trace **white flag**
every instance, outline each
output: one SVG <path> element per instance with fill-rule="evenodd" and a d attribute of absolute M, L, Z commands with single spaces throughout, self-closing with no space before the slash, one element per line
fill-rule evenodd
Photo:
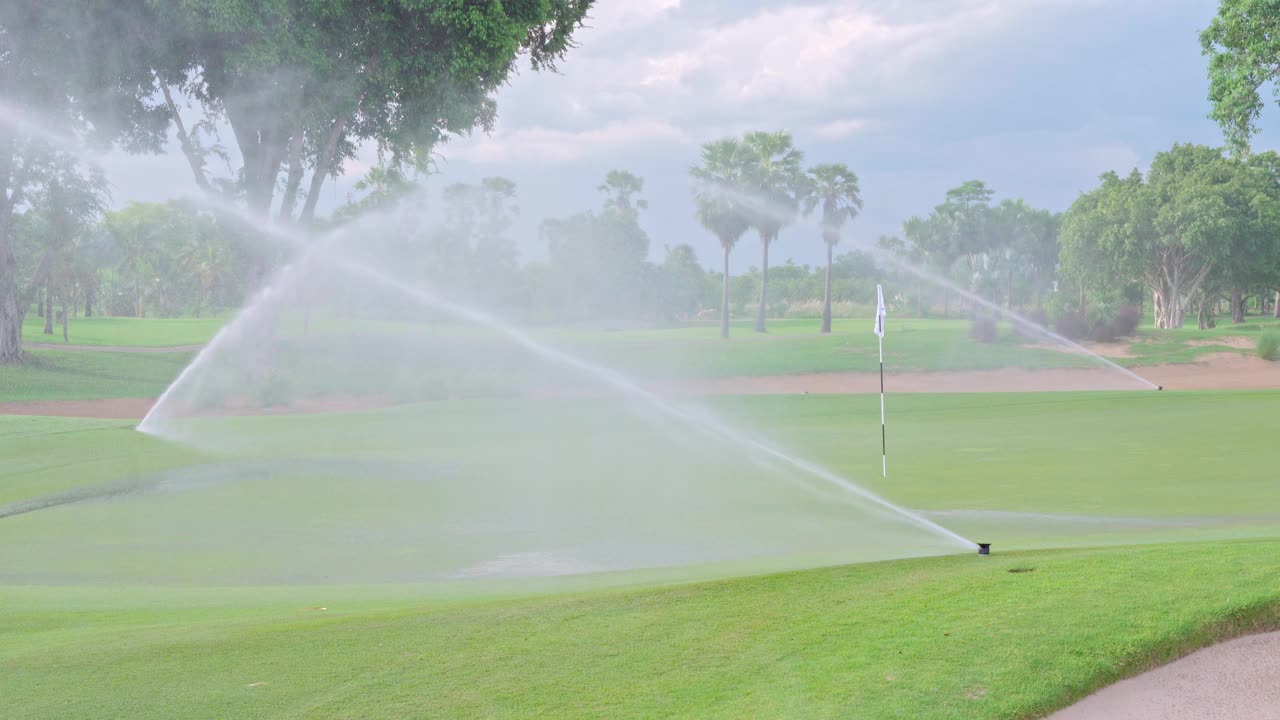
<path fill-rule="evenodd" d="M 877 311 L 874 331 L 877 336 L 883 338 L 884 334 L 884 322 L 886 313 L 881 286 L 877 284 Z"/>

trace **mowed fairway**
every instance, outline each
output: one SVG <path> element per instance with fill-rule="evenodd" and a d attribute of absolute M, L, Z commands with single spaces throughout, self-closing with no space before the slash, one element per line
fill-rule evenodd
<path fill-rule="evenodd" d="M 370 499 L 369 492 L 407 492 L 393 473 L 370 484 L 334 459 L 421 459 L 437 450 L 461 457 L 487 452 L 499 466 L 522 462 L 493 448 L 494 417 L 516 425 L 536 411 L 529 401 L 448 401 L 370 413 L 214 419 L 209 428 L 225 441 L 255 439 L 255 463 L 303 455 L 332 463 L 322 471 L 299 464 L 248 484 L 182 474 L 228 462 L 228 458 L 180 449 L 114 422 L 0 417 L 0 504 L 10 508 L 41 496 L 138 478 L 185 478 L 164 492 L 123 495 L 0 518 L 0 687 L 10 717 L 740 717 L 999 718 L 1041 715 L 1120 677 L 1223 636 L 1280 623 L 1280 499 L 1268 426 L 1280 392 L 1248 392 L 902 396 L 890 398 L 890 480 L 879 479 L 878 400 L 861 396 L 719 398 L 713 404 L 719 414 L 976 540 L 995 542 L 993 558 L 964 554 L 759 575 L 786 562 L 768 560 L 557 578 L 425 582 L 405 569 L 426 554 L 391 535 L 326 535 L 334 527 L 401 527 L 406 518 L 442 522 L 448 506 L 403 508 L 404 494 Z M 823 515 L 824 524 L 847 517 L 854 527 L 790 561 L 798 566 L 861 559 L 864 545 L 911 541 L 912 533 L 858 533 L 864 515 Z M 676 534 L 694 522 L 716 528 L 728 513 L 709 505 L 689 509 L 654 530 Z M 711 472 L 709 481 L 726 500 L 734 480 Z M 316 577 L 333 548 L 331 580 Z M 786 518 L 794 507 L 752 509 Z"/>

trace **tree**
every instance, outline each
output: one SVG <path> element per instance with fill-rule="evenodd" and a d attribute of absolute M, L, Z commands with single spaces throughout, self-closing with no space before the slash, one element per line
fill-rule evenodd
<path fill-rule="evenodd" d="M 1280 55 L 1280 0 L 1222 0 L 1218 13 L 1201 35 L 1202 52 L 1209 57 L 1208 73 L 1210 84 L 1208 97 L 1212 104 L 1211 116 L 1220 126 L 1228 145 L 1235 154 L 1243 156 L 1249 153 L 1252 136 L 1258 132 L 1257 124 L 1264 106 L 1259 91 L 1263 84 L 1275 82 L 1280 76 L 1280 64 L 1276 60 Z M 1274 293 L 1274 316 L 1280 319 L 1280 281 L 1270 286 Z M 1233 292 L 1233 317 L 1241 317 L 1236 309 L 1240 306 Z"/>
<path fill-rule="evenodd" d="M 662 288 L 661 307 L 664 320 L 670 321 L 680 317 L 693 316 L 705 307 L 707 273 L 699 263 L 694 249 L 685 243 L 667 249 L 667 254 L 661 266 L 662 278 Z"/>
<path fill-rule="evenodd" d="M 971 180 L 947 191 L 944 203 L 935 209 L 935 215 L 941 223 L 944 235 L 942 239 L 950 246 L 950 255 L 966 258 L 969 272 L 968 285 L 972 292 L 975 288 L 979 272 L 978 259 L 991 247 L 991 213 L 990 202 L 994 192 L 980 180 Z"/>
<path fill-rule="evenodd" d="M 1030 274 L 1033 305 L 1038 312 L 1043 310 L 1044 291 L 1052 277 L 1059 258 L 1058 230 L 1060 218 L 1047 210 L 1032 208 L 1022 199 L 1006 199 L 991 211 L 991 248 L 1003 255 L 1007 280 L 1005 296 L 1006 307 L 1014 307 L 1014 274 L 1025 272 Z"/>
<path fill-rule="evenodd" d="M 1200 36 L 1203 53 L 1209 57 L 1208 73 L 1210 84 L 1208 97 L 1212 104 L 1210 117 L 1218 122 L 1232 151 L 1241 155 L 1247 154 L 1252 136 L 1258 132 L 1257 123 L 1264 105 L 1258 92 L 1262 85 L 1280 78 L 1280 0 L 1221 0 L 1218 13 Z"/>
<path fill-rule="evenodd" d="M 739 195 L 742 191 L 741 163 L 739 159 L 742 147 L 734 138 L 705 143 L 702 148 L 702 165 L 690 168 L 690 175 L 697 181 L 693 187 L 698 220 L 708 230 L 718 238 L 722 251 L 722 296 L 720 314 L 722 339 L 729 338 L 729 302 L 730 290 L 729 257 L 733 247 L 750 226 L 747 213 Z"/>
<path fill-rule="evenodd" d="M 654 293 L 654 267 L 646 262 L 650 242 L 647 234 L 639 224 L 636 209 L 619 209 L 615 198 L 606 198 L 601 211 L 580 213 L 565 219 L 548 219 L 541 224 L 541 235 L 548 242 L 551 271 L 557 278 L 558 303 L 566 316 L 619 321 L 638 318 L 650 309 Z"/>
<path fill-rule="evenodd" d="M 1157 328 L 1182 328 L 1186 310 L 1193 299 L 1202 298 L 1207 280 L 1212 288 L 1217 273 L 1229 271 L 1237 259 L 1251 255 L 1249 239 L 1275 237 L 1276 180 L 1249 163 L 1224 157 L 1220 150 L 1196 145 L 1177 145 L 1157 155 L 1145 179 L 1136 169 L 1123 179 L 1114 173 L 1103 174 L 1101 187 L 1081 196 L 1064 217 L 1061 236 L 1063 268 L 1083 282 L 1107 283 L 1109 273 L 1122 282 L 1140 282 L 1151 291 Z"/>
<path fill-rule="evenodd" d="M 770 244 L 777 239 L 780 229 L 794 219 L 798 206 L 798 199 L 806 192 L 804 175 L 801 169 L 803 153 L 794 147 L 792 136 L 786 131 L 754 131 L 744 135 L 740 156 L 742 164 L 741 175 L 744 188 L 749 195 L 748 215 L 751 226 L 756 229 L 761 241 L 762 255 L 760 297 L 755 327 L 756 332 L 766 332 L 766 316 L 768 297 L 768 253 Z"/>
<path fill-rule="evenodd" d="M 805 214 L 812 213 L 818 206 L 822 208 L 821 224 L 823 240 L 826 247 L 826 266 L 821 334 L 829 334 L 831 330 L 831 274 L 833 249 L 840 239 L 840 229 L 845 222 L 856 217 L 862 206 L 857 175 L 843 164 L 821 164 L 809 169 L 808 191 L 804 198 Z"/>
<path fill-rule="evenodd" d="M 636 200 L 633 207 L 632 197 L 643 192 L 644 180 L 628 171 L 615 169 L 608 172 L 604 182 L 597 189 L 607 195 L 606 206 L 618 212 L 628 213 L 647 208 L 647 201 L 643 199 Z"/>
<path fill-rule="evenodd" d="M 13 233 L 20 214 L 31 209 L 33 198 L 44 192 L 46 201 L 56 201 L 57 183 L 68 180 L 72 159 L 33 134 L 73 136 L 89 127 L 83 122 L 84 114 L 106 105 L 116 110 L 117 122 L 96 122 L 92 127 L 94 137 L 103 141 L 123 137 L 130 148 L 156 147 L 162 136 L 155 116 L 147 113 L 136 94 L 129 94 L 127 80 L 105 74 L 100 63 L 81 62 L 104 43 L 97 27 L 65 21 L 82 5 L 66 0 L 11 0 L 0 4 L 0 95 L 9 106 L 5 123 L 0 123 L 0 364 L 19 363 L 23 358 L 21 325 L 36 291 L 47 286 L 48 274 L 56 253 L 52 248 L 34 248 L 37 258 L 28 276 L 20 275 L 19 242 Z M 14 123 L 16 113 L 22 113 L 25 122 Z"/>

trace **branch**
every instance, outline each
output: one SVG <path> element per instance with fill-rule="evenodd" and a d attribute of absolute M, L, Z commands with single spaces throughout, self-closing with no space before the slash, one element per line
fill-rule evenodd
<path fill-rule="evenodd" d="M 315 207 L 319 200 L 320 190 L 332 164 L 339 141 L 349 121 L 349 117 L 343 117 L 335 121 L 328 134 L 323 148 L 315 166 L 305 204 L 298 221 L 299 225 L 307 225 L 311 223 L 314 217 Z"/>
<path fill-rule="evenodd" d="M 157 75 L 157 81 L 160 86 L 168 108 L 174 121 L 180 146 L 192 169 L 197 184 L 202 191 L 209 192 L 210 188 L 208 180 L 204 170 L 204 160 L 198 153 L 181 117 L 171 94 L 168 84 L 160 80 Z"/>
<path fill-rule="evenodd" d="M 18 299 L 18 307 L 23 308 L 28 307 L 42 284 L 47 282 L 54 253 L 53 248 L 48 248 L 45 252 L 33 273 L 26 289 L 21 292 Z"/>
<path fill-rule="evenodd" d="M 304 142 L 304 130 L 301 120 L 296 127 L 290 143 L 289 156 L 289 167 L 286 185 L 279 214 L 280 220 L 287 220 L 291 219 L 304 172 L 302 157 Z"/>

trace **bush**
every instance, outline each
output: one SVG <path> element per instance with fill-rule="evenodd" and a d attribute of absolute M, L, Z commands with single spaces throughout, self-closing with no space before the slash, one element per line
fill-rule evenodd
<path fill-rule="evenodd" d="M 1087 319 L 1083 314 L 1078 312 L 1065 311 L 1059 313 L 1055 319 L 1054 326 L 1056 332 L 1066 338 L 1076 340 L 1084 339 L 1089 333 L 1089 325 Z"/>
<path fill-rule="evenodd" d="M 1259 338 L 1257 346 L 1257 352 L 1259 356 L 1265 360 L 1272 361 L 1280 360 L 1280 332 L 1274 331 L 1269 331 L 1263 333 Z"/>
<path fill-rule="evenodd" d="M 1036 324 L 1042 327 L 1048 327 L 1049 323 L 1046 311 L 1042 308 L 1036 308 L 1026 314 L 1026 318 Z"/>
<path fill-rule="evenodd" d="M 992 343 L 996 341 L 998 336 L 997 323 L 994 317 L 983 315 L 978 315 L 974 317 L 969 335 L 973 339 L 979 342 L 988 343 Z"/>
<path fill-rule="evenodd" d="M 1137 307 L 1131 304 L 1126 304 L 1119 308 L 1112 322 L 1112 327 L 1115 335 L 1122 337 L 1129 336 L 1135 333 L 1141 321 L 1141 313 Z"/>
<path fill-rule="evenodd" d="M 1118 334 L 1115 329 L 1114 321 L 1100 320 L 1095 322 L 1089 332 L 1089 339 L 1095 342 L 1114 342 L 1117 338 Z"/>

